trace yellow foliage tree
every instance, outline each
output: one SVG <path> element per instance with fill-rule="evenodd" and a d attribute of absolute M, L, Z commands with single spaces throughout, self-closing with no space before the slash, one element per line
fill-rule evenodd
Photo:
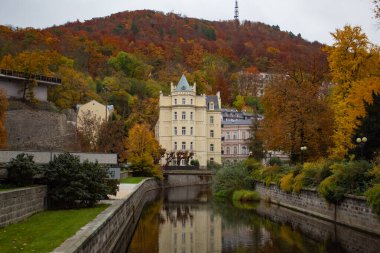
<path fill-rule="evenodd" d="M 0 91 L 0 149 L 3 149 L 7 147 L 7 134 L 5 126 L 5 117 L 6 111 L 8 104 L 7 98 L 6 98 L 5 94 L 1 88 Z"/>
<path fill-rule="evenodd" d="M 329 53 L 328 60 L 334 86 L 330 98 L 330 103 L 335 116 L 334 131 L 332 138 L 334 145 L 329 151 L 331 159 L 342 159 L 354 145 L 351 140 L 354 129 L 360 124 L 359 118 L 365 116 L 365 103 L 371 104 L 373 99 L 372 94 L 374 93 L 379 94 L 380 90 L 379 67 L 380 57 L 379 52 L 379 48 L 369 42 L 367 36 L 362 31 L 360 27 L 345 26 L 342 30 L 337 30 L 332 35 L 335 41 L 334 46 L 324 49 Z"/>
<path fill-rule="evenodd" d="M 153 133 L 150 129 L 148 124 L 144 123 L 135 125 L 128 131 L 128 138 L 125 140 L 124 145 L 126 149 L 126 157 L 128 162 L 132 163 L 131 168 L 135 175 L 152 176 L 160 176 L 159 168 L 158 163 L 161 156 L 160 151 L 161 151 L 160 146 L 158 142 L 154 137 Z"/>

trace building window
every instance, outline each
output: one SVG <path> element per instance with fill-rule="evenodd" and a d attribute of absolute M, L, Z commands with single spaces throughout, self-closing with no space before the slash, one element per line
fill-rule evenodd
<path fill-rule="evenodd" d="M 210 116 L 209 120 L 210 124 L 214 124 L 214 116 Z"/>
<path fill-rule="evenodd" d="M 242 154 L 245 155 L 247 154 L 247 149 L 244 145 L 242 148 Z"/>
<path fill-rule="evenodd" d="M 230 154 L 230 147 L 227 147 L 226 150 L 226 154 Z"/>
<path fill-rule="evenodd" d="M 246 139 L 246 132 L 244 130 L 242 133 L 242 139 Z"/>
<path fill-rule="evenodd" d="M 174 99 L 174 104 L 177 105 L 177 99 Z"/>
<path fill-rule="evenodd" d="M 214 130 L 210 130 L 210 138 L 214 138 Z"/>
<path fill-rule="evenodd" d="M 193 133 L 193 127 L 190 127 L 190 134 L 192 137 Z"/>
<path fill-rule="evenodd" d="M 186 142 L 182 142 L 182 150 L 186 150 Z"/>
<path fill-rule="evenodd" d="M 233 139 L 236 139 L 234 140 L 238 139 L 238 135 L 237 132 L 234 132 L 233 135 Z"/>
<path fill-rule="evenodd" d="M 190 150 L 193 150 L 193 142 L 190 142 Z"/>
<path fill-rule="evenodd" d="M 186 99 L 184 98 L 182 98 L 182 103 L 183 105 L 186 104 Z"/>
<path fill-rule="evenodd" d="M 182 127 L 182 135 L 186 135 L 186 127 Z"/>
<path fill-rule="evenodd" d="M 210 144 L 210 152 L 214 152 L 214 144 Z"/>
<path fill-rule="evenodd" d="M 186 120 L 186 112 L 184 110 L 182 113 L 182 120 Z"/>
<path fill-rule="evenodd" d="M 177 148 L 177 142 L 174 142 L 174 150 L 177 150 L 178 146 Z"/>
<path fill-rule="evenodd" d="M 210 159 L 211 162 L 214 162 L 214 158 L 212 156 Z"/>
<path fill-rule="evenodd" d="M 178 135 L 177 127 L 174 127 L 174 135 Z"/>
<path fill-rule="evenodd" d="M 191 101 L 191 106 L 193 103 L 193 99 L 189 100 Z"/>
<path fill-rule="evenodd" d="M 230 132 L 227 132 L 226 135 L 226 139 L 229 140 L 230 138 Z"/>
<path fill-rule="evenodd" d="M 214 110 L 214 104 L 215 103 L 211 102 L 209 104 L 209 110 Z"/>
<path fill-rule="evenodd" d="M 177 120 L 177 112 L 174 112 L 174 120 Z"/>
<path fill-rule="evenodd" d="M 193 120 L 193 112 L 190 112 L 190 120 Z"/>
<path fill-rule="evenodd" d="M 237 154 L 237 147 L 235 145 L 234 150 L 234 154 Z"/>

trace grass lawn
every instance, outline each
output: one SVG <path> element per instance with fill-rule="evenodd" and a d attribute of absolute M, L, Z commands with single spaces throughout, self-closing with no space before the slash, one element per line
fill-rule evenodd
<path fill-rule="evenodd" d="M 0 184 L 0 192 L 3 191 L 10 190 L 18 188 L 22 188 L 24 187 L 19 187 L 12 185 L 4 185 Z"/>
<path fill-rule="evenodd" d="M 101 212 L 106 209 L 109 205 L 102 204 L 94 207 L 75 210 L 44 211 L 36 214 L 24 221 L 19 223 L 10 225 L 4 228 L 0 228 L 0 253 L 21 252 L 50 252 L 64 242 L 68 238 L 75 234 L 79 229 L 91 221 Z"/>
<path fill-rule="evenodd" d="M 120 183 L 133 184 L 137 184 L 141 182 L 143 180 L 149 177 L 128 177 L 123 179 L 122 180 L 121 178 Z"/>

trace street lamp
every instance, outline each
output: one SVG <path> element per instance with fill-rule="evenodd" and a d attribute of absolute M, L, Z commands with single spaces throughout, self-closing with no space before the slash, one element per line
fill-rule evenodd
<path fill-rule="evenodd" d="M 368 139 L 366 138 L 368 137 L 363 137 L 361 138 L 357 138 L 356 141 L 360 147 L 361 151 L 361 159 L 363 159 L 363 152 L 364 146 Z"/>
<path fill-rule="evenodd" d="M 307 147 L 306 146 L 302 146 L 300 147 L 301 153 L 301 162 L 303 165 L 304 153 L 305 151 L 306 153 Z"/>

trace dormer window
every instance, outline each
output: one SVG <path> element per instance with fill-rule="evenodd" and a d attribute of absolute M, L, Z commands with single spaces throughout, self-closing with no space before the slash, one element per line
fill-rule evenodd
<path fill-rule="evenodd" d="M 211 102 L 209 104 L 209 110 L 214 110 L 214 104 L 215 103 Z"/>
<path fill-rule="evenodd" d="M 183 105 L 186 104 L 186 99 L 184 98 L 182 98 L 182 103 Z"/>

